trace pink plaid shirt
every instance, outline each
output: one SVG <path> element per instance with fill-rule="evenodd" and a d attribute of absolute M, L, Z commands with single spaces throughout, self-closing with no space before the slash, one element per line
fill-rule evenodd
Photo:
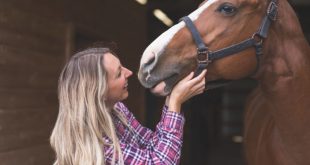
<path fill-rule="evenodd" d="M 120 142 L 120 144 L 125 164 L 136 165 L 150 165 L 175 164 L 179 164 L 181 152 L 183 132 L 183 128 L 185 120 L 183 115 L 174 112 L 168 111 L 168 107 L 164 106 L 160 122 L 157 124 L 155 132 L 141 125 L 123 103 L 120 102 L 116 104 L 117 109 L 124 113 L 126 118 L 128 122 L 129 127 L 131 127 L 132 131 L 125 127 L 120 121 L 116 121 L 115 124 Z M 107 164 L 111 164 L 112 159 L 113 151 L 112 147 L 108 146 L 104 146 L 104 151 Z M 107 141 L 111 141 L 105 137 L 103 138 Z"/>

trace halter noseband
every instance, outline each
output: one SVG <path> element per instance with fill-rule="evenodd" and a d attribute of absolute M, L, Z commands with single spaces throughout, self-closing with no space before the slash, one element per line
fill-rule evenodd
<path fill-rule="evenodd" d="M 267 9 L 266 15 L 263 19 L 258 31 L 253 34 L 252 37 L 245 40 L 241 42 L 216 51 L 210 51 L 202 39 L 197 29 L 191 19 L 187 16 L 180 19 L 182 21 L 184 21 L 187 27 L 190 31 L 197 47 L 197 56 L 198 66 L 195 72 L 195 76 L 199 75 L 202 71 L 204 69 L 209 65 L 213 60 L 225 57 L 242 51 L 246 49 L 251 47 L 255 47 L 257 62 L 258 60 L 256 70 L 258 69 L 259 62 L 259 58 L 263 53 L 263 39 L 267 38 L 267 35 L 271 22 L 276 20 L 277 14 L 278 12 L 277 0 L 271 0 Z"/>

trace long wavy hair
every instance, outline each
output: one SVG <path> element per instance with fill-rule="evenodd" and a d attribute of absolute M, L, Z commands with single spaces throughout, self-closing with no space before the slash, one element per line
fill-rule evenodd
<path fill-rule="evenodd" d="M 113 150 L 112 164 L 115 164 L 117 159 L 118 164 L 124 164 L 118 138 L 116 134 L 115 128 L 112 115 L 117 116 L 126 126 L 126 120 L 120 112 L 112 109 L 107 106 L 104 100 L 107 93 L 107 74 L 103 66 L 104 54 L 109 53 L 115 54 L 108 48 L 89 48 L 74 55 L 65 66 L 60 75 L 58 87 L 59 111 L 58 117 L 50 138 L 51 147 L 56 151 L 56 160 L 54 165 L 105 165 L 104 146 L 108 145 L 112 146 Z M 103 136 L 107 137 L 111 141 L 109 142 L 103 141 Z"/>

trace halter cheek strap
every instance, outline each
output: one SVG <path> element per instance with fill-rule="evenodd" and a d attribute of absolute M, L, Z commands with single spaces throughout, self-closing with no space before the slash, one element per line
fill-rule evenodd
<path fill-rule="evenodd" d="M 263 53 L 263 39 L 267 38 L 267 34 L 270 26 L 272 22 L 276 20 L 278 10 L 276 9 L 278 8 L 276 4 L 278 0 L 271 0 L 267 9 L 267 11 L 257 32 L 254 33 L 251 38 L 249 38 L 241 42 L 213 52 L 208 49 L 201 37 L 197 29 L 191 19 L 187 16 L 180 19 L 180 21 L 184 21 L 187 27 L 190 31 L 192 35 L 194 41 L 197 47 L 197 60 L 198 64 L 197 68 L 195 72 L 195 76 L 199 75 L 202 71 L 204 69 L 208 66 L 208 64 L 214 60 L 228 56 L 242 51 L 248 48 L 253 47 L 255 48 L 256 54 L 257 64 L 255 73 L 258 69 L 259 65 L 259 58 Z"/>
<path fill-rule="evenodd" d="M 204 43 L 204 42 L 201 37 L 197 29 L 189 17 L 186 16 L 186 17 L 181 18 L 180 20 L 185 22 L 185 23 L 187 27 L 190 31 L 194 40 L 195 43 L 197 47 L 197 59 L 198 65 L 194 75 L 194 77 L 198 76 L 202 71 L 202 70 L 206 68 L 211 61 L 209 61 L 209 55 L 210 51 L 209 51 L 207 46 Z"/>

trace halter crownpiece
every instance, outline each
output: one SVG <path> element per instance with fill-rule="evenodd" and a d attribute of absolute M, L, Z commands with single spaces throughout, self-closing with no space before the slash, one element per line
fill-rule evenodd
<path fill-rule="evenodd" d="M 186 16 L 180 19 L 180 21 L 184 21 L 186 26 L 189 30 L 197 47 L 197 58 L 198 64 L 197 68 L 195 72 L 195 76 L 199 75 L 202 71 L 204 69 L 209 65 L 213 60 L 225 57 L 242 51 L 250 47 L 254 47 L 256 52 L 257 64 L 256 71 L 258 70 L 259 62 L 259 58 L 263 53 L 263 39 L 267 38 L 267 34 L 271 23 L 276 20 L 278 12 L 277 0 L 271 0 L 268 6 L 267 11 L 257 32 L 254 33 L 251 38 L 249 38 L 239 43 L 235 44 L 216 51 L 210 51 L 202 39 L 197 29 L 194 24 L 190 18 Z"/>

